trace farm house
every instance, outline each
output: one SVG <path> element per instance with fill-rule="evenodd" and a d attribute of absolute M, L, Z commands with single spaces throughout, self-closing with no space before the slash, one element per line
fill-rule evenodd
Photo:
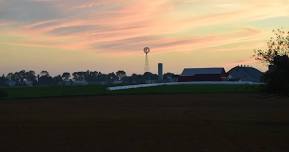
<path fill-rule="evenodd" d="M 222 81 L 226 79 L 227 77 L 227 73 L 226 73 L 224 68 L 185 68 L 180 76 L 179 75 L 178 81 L 181 82 L 199 81 Z"/>

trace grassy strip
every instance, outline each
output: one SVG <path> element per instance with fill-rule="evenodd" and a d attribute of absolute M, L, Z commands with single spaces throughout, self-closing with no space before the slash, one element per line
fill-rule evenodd
<path fill-rule="evenodd" d="M 9 99 L 28 98 L 32 98 L 51 97 L 72 96 L 77 96 L 94 95 L 98 95 L 107 93 L 106 88 L 106 86 L 96 85 L 91 85 L 87 86 L 58 86 L 28 87 L 24 87 L 8 88 L 4 88 L 1 90 L 7 94 L 7 96 L 6 97 L 2 97 L 2 99 Z"/>
<path fill-rule="evenodd" d="M 130 89 L 126 90 L 110 91 L 106 90 L 107 86 L 97 85 L 90 85 L 88 86 L 58 86 L 36 87 L 29 87 L 7 88 L 3 88 L 0 90 L 2 93 L 2 98 L 0 95 L 0 99 L 10 99 L 33 98 L 55 97 L 76 96 L 82 96 L 105 95 L 118 95 L 139 94 L 179 94 L 202 93 L 253 93 L 260 92 L 263 86 L 249 85 L 187 85 L 165 86 L 161 86 L 145 88 Z"/>
<path fill-rule="evenodd" d="M 113 91 L 114 94 L 171 94 L 190 93 L 256 93 L 261 91 L 263 86 L 259 85 L 176 85 L 174 86 L 160 86 L 145 88 L 130 89 L 126 90 L 121 90 Z"/>

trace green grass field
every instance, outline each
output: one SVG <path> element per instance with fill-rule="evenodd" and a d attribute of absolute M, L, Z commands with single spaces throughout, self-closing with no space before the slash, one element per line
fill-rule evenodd
<path fill-rule="evenodd" d="M 258 85 L 176 85 L 172 86 L 166 85 L 168 86 L 160 86 L 144 88 L 131 89 L 127 90 L 123 90 L 113 91 L 113 93 L 120 94 L 179 94 L 208 93 L 254 93 L 259 92 L 262 90 L 262 86 Z"/>
<path fill-rule="evenodd" d="M 110 91 L 106 90 L 107 86 L 99 85 L 90 85 L 88 86 L 58 86 L 36 87 L 26 87 L 8 88 L 4 88 L 0 89 L 7 96 L 0 99 L 7 99 L 30 98 L 54 97 L 77 96 L 83 96 L 106 95 L 113 95 L 134 94 L 182 94 L 205 93 L 253 93 L 260 92 L 263 86 L 249 85 L 188 85 L 166 86 L 161 86 L 145 88 L 132 89 L 126 90 Z"/>
<path fill-rule="evenodd" d="M 2 92 L 5 92 L 8 96 L 3 98 L 9 99 L 22 98 L 32 98 L 49 97 L 53 97 L 70 96 L 74 96 L 91 95 L 95 95 L 104 94 L 106 89 L 106 87 L 105 86 L 97 85 L 92 85 L 90 86 L 56 86 L 36 87 L 26 87 L 6 88 L 1 88 Z"/>

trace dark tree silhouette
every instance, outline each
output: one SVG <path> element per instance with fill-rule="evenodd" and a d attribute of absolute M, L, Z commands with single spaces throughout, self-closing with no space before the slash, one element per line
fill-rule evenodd
<path fill-rule="evenodd" d="M 22 70 L 22 71 L 17 72 L 14 74 L 16 78 L 17 85 L 22 86 L 26 85 L 25 84 L 24 80 L 26 72 L 24 71 L 26 70 Z"/>
<path fill-rule="evenodd" d="M 287 31 L 280 29 L 276 29 L 278 30 L 273 30 L 273 34 L 274 34 L 267 43 L 267 48 L 265 49 L 259 49 L 255 50 L 255 55 L 254 55 L 256 59 L 261 61 L 269 65 L 274 64 L 274 58 L 277 56 L 282 56 L 287 55 L 288 57 L 289 51 L 289 31 Z"/>
<path fill-rule="evenodd" d="M 35 71 L 31 71 L 33 70 L 26 72 L 25 81 L 30 82 L 31 82 L 32 86 L 33 85 L 37 84 L 37 80 L 36 76 Z"/>
<path fill-rule="evenodd" d="M 53 85 L 53 79 L 49 74 L 47 71 L 42 71 L 38 77 L 38 84 L 41 85 Z"/>
<path fill-rule="evenodd" d="M 172 73 L 165 73 L 163 77 L 164 81 L 167 82 L 173 82 L 177 81 L 178 76 L 176 74 Z"/>
<path fill-rule="evenodd" d="M 2 75 L 0 78 L 0 87 L 3 86 L 1 87 L 7 86 L 7 83 L 8 79 L 4 76 L 6 75 Z"/>
<path fill-rule="evenodd" d="M 74 72 L 72 74 L 65 72 L 62 74 L 54 77 L 50 76 L 49 71 L 42 71 L 36 76 L 35 71 L 27 71 L 23 70 L 21 71 L 7 74 L 7 76 L 3 75 L 0 79 L 0 86 L 33 86 L 37 85 L 41 86 L 54 85 L 72 85 L 73 83 L 78 84 L 110 84 L 115 83 L 134 84 L 153 83 L 158 81 L 158 75 L 148 72 L 147 72 L 142 75 L 138 74 L 132 74 L 131 76 L 127 76 L 125 71 L 120 70 L 115 73 L 114 72 L 106 74 L 96 71 Z M 176 81 L 176 75 L 172 73 L 166 73 L 164 76 L 165 81 L 170 82 Z"/>
<path fill-rule="evenodd" d="M 53 85 L 64 85 L 63 81 L 63 77 L 60 75 L 58 75 L 52 78 Z"/>
<path fill-rule="evenodd" d="M 103 79 L 102 76 L 103 74 L 99 72 L 95 71 L 87 71 L 85 72 L 75 72 L 72 74 L 73 78 L 73 80 L 78 81 L 86 81 L 91 83 L 95 83 L 101 81 Z"/>
<path fill-rule="evenodd" d="M 145 72 L 143 75 L 143 79 L 148 81 L 157 80 L 158 78 L 158 76 L 157 75 L 150 72 Z"/>
<path fill-rule="evenodd" d="M 64 72 L 62 75 L 62 79 L 66 81 L 68 81 L 70 79 L 71 75 L 69 72 Z"/>
<path fill-rule="evenodd" d="M 264 78 L 266 85 L 267 90 L 271 92 L 286 94 L 289 94 L 289 60 L 288 56 L 289 52 L 289 31 L 286 31 L 278 29 L 273 31 L 274 32 L 274 36 L 268 41 L 267 45 L 267 49 L 263 49 L 256 50 L 255 55 L 256 59 L 266 63 L 269 65 L 269 70 L 265 73 Z"/>
<path fill-rule="evenodd" d="M 145 83 L 145 80 L 143 79 L 143 75 L 138 74 L 134 74 L 130 77 L 132 78 L 132 82 L 137 84 L 144 83 Z"/>
<path fill-rule="evenodd" d="M 111 74 L 110 72 L 107 76 L 106 81 L 109 82 L 113 82 L 118 80 L 118 79 L 117 75 L 113 72 Z"/>
<path fill-rule="evenodd" d="M 37 82 L 37 78 L 36 80 L 35 72 L 33 71 L 29 71 L 27 72 L 24 70 L 21 71 L 7 74 L 6 79 L 6 84 L 8 81 L 12 82 L 12 81 L 16 84 L 14 85 L 20 86 L 24 86 L 28 85 L 31 86 L 36 84 Z"/>
<path fill-rule="evenodd" d="M 272 65 L 271 64 L 270 68 L 265 74 L 264 79 L 266 83 L 267 81 L 267 89 L 272 92 L 285 94 L 289 94 L 289 57 L 286 55 L 282 55 L 284 56 L 278 56 L 274 57 Z"/>
<path fill-rule="evenodd" d="M 122 80 L 125 76 L 126 78 L 126 72 L 122 70 L 120 70 L 116 72 L 116 76 L 118 77 L 118 80 Z"/>
<path fill-rule="evenodd" d="M 75 72 L 71 75 L 73 76 L 73 80 L 80 81 L 84 80 L 84 76 L 80 73 L 82 72 Z"/>
<path fill-rule="evenodd" d="M 50 77 L 49 72 L 47 71 L 41 71 L 40 73 L 40 77 Z"/>

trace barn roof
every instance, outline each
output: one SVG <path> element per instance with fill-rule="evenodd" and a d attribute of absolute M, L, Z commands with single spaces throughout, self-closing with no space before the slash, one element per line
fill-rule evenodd
<path fill-rule="evenodd" d="M 261 82 L 261 79 L 263 75 L 263 73 L 257 69 L 252 67 L 242 67 L 238 66 L 233 68 L 227 73 L 231 76 L 231 79 L 236 80 L 243 81 L 260 82 Z"/>
<path fill-rule="evenodd" d="M 202 74 L 221 74 L 225 73 L 225 69 L 223 68 L 185 68 L 182 73 L 181 76 L 192 76 Z"/>

